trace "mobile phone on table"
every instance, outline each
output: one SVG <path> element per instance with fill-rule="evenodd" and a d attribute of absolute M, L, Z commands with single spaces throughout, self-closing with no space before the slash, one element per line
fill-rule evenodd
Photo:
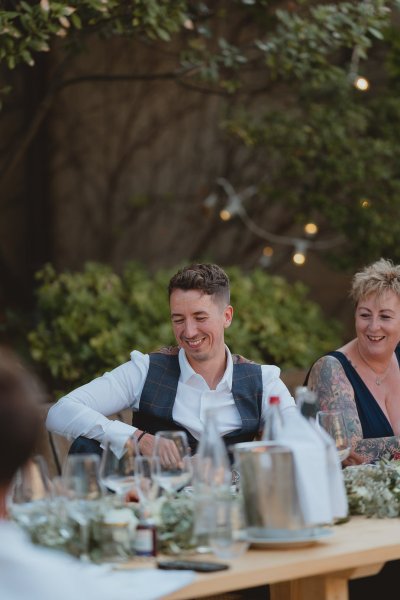
<path fill-rule="evenodd" d="M 172 570 L 192 570 L 200 572 L 212 572 L 224 570 L 229 568 L 228 564 L 213 562 L 204 561 L 188 560 L 161 560 L 157 562 L 157 567 L 161 569 Z"/>

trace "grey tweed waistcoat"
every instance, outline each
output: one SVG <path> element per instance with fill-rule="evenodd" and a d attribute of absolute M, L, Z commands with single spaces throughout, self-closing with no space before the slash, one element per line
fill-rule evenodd
<path fill-rule="evenodd" d="M 149 370 L 140 399 L 139 412 L 133 412 L 133 425 L 152 434 L 158 431 L 167 429 L 181 430 L 186 431 L 192 452 L 196 451 L 198 441 L 183 427 L 174 421 L 172 415 L 180 374 L 178 355 L 179 349 L 172 346 L 150 354 Z M 261 366 L 238 355 L 232 355 L 233 363 L 232 394 L 242 422 L 242 427 L 224 436 L 226 445 L 252 440 L 261 428 L 262 398 L 263 387 L 262 382 Z"/>

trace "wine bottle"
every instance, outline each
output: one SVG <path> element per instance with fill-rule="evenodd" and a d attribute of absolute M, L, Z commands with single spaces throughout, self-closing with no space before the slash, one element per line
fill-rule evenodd
<path fill-rule="evenodd" d="M 269 401 L 268 408 L 265 414 L 262 441 L 273 441 L 279 439 L 281 433 L 283 428 L 283 421 L 280 409 L 280 400 L 279 396 L 270 396 Z"/>

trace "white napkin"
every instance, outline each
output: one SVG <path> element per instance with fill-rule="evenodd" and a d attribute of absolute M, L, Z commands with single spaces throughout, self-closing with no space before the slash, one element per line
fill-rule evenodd
<path fill-rule="evenodd" d="M 108 594 L 109 600 L 156 600 L 165 596 L 191 583 L 195 575 L 194 571 L 162 570 L 152 567 L 140 569 L 120 569 L 114 570 L 110 565 L 89 565 L 84 568 L 92 570 L 96 573 L 96 584 L 99 584 L 102 590 L 102 598 Z"/>
<path fill-rule="evenodd" d="M 341 464 L 334 441 L 325 430 L 319 427 L 314 420 L 310 420 L 309 423 L 320 438 L 321 438 L 325 445 L 329 486 L 330 490 L 331 510 L 334 519 L 345 518 L 348 513 L 348 505 L 346 492 Z"/>
<path fill-rule="evenodd" d="M 292 450 L 294 462 L 296 483 L 300 506 L 305 526 L 310 527 L 333 522 L 335 518 L 347 516 L 347 502 L 340 462 L 338 461 L 336 449 L 321 431 L 317 431 L 315 427 L 296 410 L 284 413 L 284 425 L 281 433 L 276 441 L 288 447 Z"/>

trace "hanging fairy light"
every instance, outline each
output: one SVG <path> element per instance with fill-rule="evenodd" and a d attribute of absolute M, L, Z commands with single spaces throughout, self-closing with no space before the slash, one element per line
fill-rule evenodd
<path fill-rule="evenodd" d="M 304 225 L 304 230 L 307 235 L 312 236 L 316 235 L 318 231 L 318 226 L 313 222 L 309 222 Z"/>
<path fill-rule="evenodd" d="M 244 191 L 241 195 L 237 194 L 230 182 L 223 178 L 220 178 L 216 181 L 225 189 L 228 199 L 228 201 L 225 207 L 219 212 L 221 220 L 227 221 L 237 215 L 241 216 L 243 209 L 244 211 L 242 201 L 248 197 L 256 192 L 256 187 L 252 186 Z"/>
<path fill-rule="evenodd" d="M 244 205 L 244 201 L 257 193 L 257 186 L 251 186 L 239 193 L 237 193 L 230 182 L 224 178 L 218 178 L 217 182 L 224 190 L 227 197 L 227 201 L 226 205 L 219 213 L 221 220 L 228 221 L 237 215 L 250 232 L 272 244 L 293 246 L 294 250 L 292 257 L 293 263 L 301 267 L 306 261 L 306 257 L 307 249 L 324 250 L 336 246 L 343 241 L 342 237 L 334 238 L 326 240 L 308 240 L 290 236 L 280 235 L 267 231 L 258 225 L 249 215 Z M 275 251 L 271 245 L 266 245 L 263 250 L 258 262 L 265 267 L 270 265 Z M 313 222 L 309 222 L 304 225 L 304 231 L 307 236 L 314 236 L 318 231 L 318 226 Z M 205 200 L 203 204 L 207 207 L 214 207 L 216 203 L 216 195 L 212 192 Z"/>
<path fill-rule="evenodd" d="M 352 52 L 349 69 L 348 77 L 351 84 L 359 91 L 364 92 L 368 90 L 370 86 L 369 80 L 365 77 L 359 74 L 360 68 L 360 61 L 363 57 L 363 52 L 362 48 L 358 45 L 356 45 Z M 362 2 L 366 4 L 370 0 L 362 0 Z"/>
<path fill-rule="evenodd" d="M 293 263 L 299 266 L 305 265 L 306 259 L 307 247 L 307 243 L 303 240 L 297 240 L 292 258 Z"/>
<path fill-rule="evenodd" d="M 220 211 L 220 218 L 225 221 L 229 220 L 235 216 L 240 214 L 242 209 L 242 205 L 240 197 L 236 194 L 229 197 L 229 200 L 225 208 Z"/>
<path fill-rule="evenodd" d="M 232 217 L 232 216 L 228 209 L 225 208 L 220 211 L 219 215 L 221 219 L 221 220 L 226 221 L 230 220 Z"/>
<path fill-rule="evenodd" d="M 365 209 L 370 207 L 371 203 L 368 199 L 364 198 L 360 200 L 360 206 Z"/>
<path fill-rule="evenodd" d="M 260 257 L 258 263 L 263 267 L 269 267 L 272 261 L 272 258 L 274 253 L 274 249 L 270 246 L 265 246 Z"/>
<path fill-rule="evenodd" d="M 364 77 L 360 76 L 357 76 L 354 81 L 353 85 L 360 91 L 366 91 L 369 89 L 370 85 L 369 81 Z"/>
<path fill-rule="evenodd" d="M 194 23 L 191 18 L 186 18 L 183 24 L 183 27 L 188 30 L 194 30 Z"/>
<path fill-rule="evenodd" d="M 265 246 L 263 249 L 263 256 L 268 257 L 272 257 L 274 253 L 274 249 L 270 246 Z"/>

